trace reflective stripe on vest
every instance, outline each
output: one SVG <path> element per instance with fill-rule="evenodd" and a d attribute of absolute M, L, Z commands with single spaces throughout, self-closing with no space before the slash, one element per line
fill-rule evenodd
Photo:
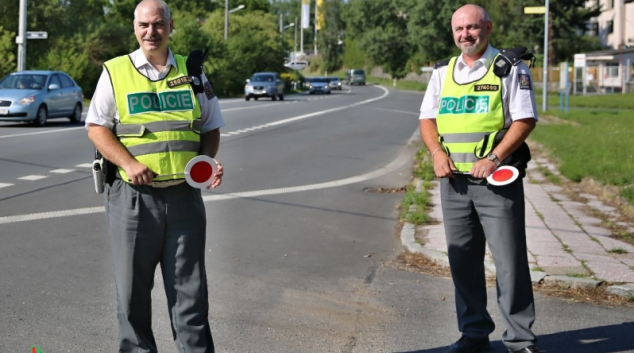
<path fill-rule="evenodd" d="M 494 74 L 491 66 L 487 68 L 487 73 L 479 80 L 463 84 L 456 83 L 453 76 L 457 60 L 457 56 L 450 60 L 444 81 L 439 101 L 438 113 L 436 119 L 441 144 L 447 153 L 452 159 L 457 169 L 462 172 L 469 172 L 472 168 L 474 163 L 480 159 L 474 153 L 480 142 L 493 132 L 500 130 L 504 127 L 504 111 L 502 101 L 502 80 Z"/>
<path fill-rule="evenodd" d="M 168 131 L 192 131 L 200 133 L 202 125 L 201 120 L 194 120 L 193 122 L 183 121 L 162 121 L 144 124 L 117 124 L 115 127 L 115 134 L 120 138 L 135 136 L 143 136 L 144 133 L 152 133 Z"/>
<path fill-rule="evenodd" d="M 189 83 L 170 88 L 166 82 L 175 82 L 187 76 L 187 72 L 184 56 L 174 55 L 177 66 L 172 66 L 167 76 L 161 80 L 152 81 L 137 71 L 130 57 L 127 55 L 107 61 L 104 65 L 110 76 L 113 86 L 120 123 L 115 126 L 115 133 L 124 147 L 140 162 L 159 175 L 171 175 L 171 176 L 154 178 L 158 181 L 184 178 L 184 171 L 187 164 L 191 159 L 199 154 L 200 147 L 201 109 L 198 101 Z M 124 181 L 129 181 L 124 169 L 119 167 L 119 173 Z"/>

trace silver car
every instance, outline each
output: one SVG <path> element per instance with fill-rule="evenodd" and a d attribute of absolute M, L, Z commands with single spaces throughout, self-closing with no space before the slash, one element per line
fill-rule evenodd
<path fill-rule="evenodd" d="M 309 94 L 313 94 L 318 92 L 327 94 L 331 94 L 330 84 L 330 80 L 328 78 L 324 77 L 313 77 L 308 80 L 310 81 L 309 88 Z"/>
<path fill-rule="evenodd" d="M 256 100 L 261 97 L 269 97 L 274 101 L 278 98 L 284 101 L 284 83 L 276 72 L 262 72 L 253 74 L 251 78 L 246 80 L 244 92 L 245 101 L 249 101 L 252 97 Z"/>
<path fill-rule="evenodd" d="M 9 74 L 0 81 L 0 121 L 29 121 L 38 126 L 44 126 L 49 118 L 69 118 L 72 123 L 81 121 L 83 106 L 83 91 L 72 78 L 63 72 L 55 71 L 22 71 Z"/>

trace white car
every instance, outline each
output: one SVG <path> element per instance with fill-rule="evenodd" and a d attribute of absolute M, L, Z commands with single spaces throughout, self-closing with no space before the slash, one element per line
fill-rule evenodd
<path fill-rule="evenodd" d="M 309 65 L 308 61 L 300 60 L 295 60 L 285 64 L 285 67 L 289 68 L 293 70 L 300 71 L 302 70 Z"/>

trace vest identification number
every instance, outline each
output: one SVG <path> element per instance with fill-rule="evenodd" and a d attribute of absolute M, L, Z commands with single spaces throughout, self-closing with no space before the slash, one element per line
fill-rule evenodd
<path fill-rule="evenodd" d="M 127 98 L 128 102 L 128 111 L 130 115 L 152 112 L 185 111 L 194 109 L 194 105 L 192 100 L 192 96 L 189 90 L 180 90 L 176 91 L 169 91 L 157 93 L 148 92 L 128 94 Z"/>
<path fill-rule="evenodd" d="M 445 97 L 441 99 L 439 107 L 439 114 L 480 114 L 489 112 L 489 96 L 464 96 L 459 98 L 451 97 Z"/>

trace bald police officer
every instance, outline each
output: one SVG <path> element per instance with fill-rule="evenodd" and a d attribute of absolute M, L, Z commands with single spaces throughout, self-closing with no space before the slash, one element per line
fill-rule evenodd
<path fill-rule="evenodd" d="M 487 186 L 486 177 L 501 164 L 507 164 L 528 148 L 523 143 L 536 124 L 537 115 L 529 68 L 511 52 L 501 54 L 489 44 L 492 24 L 485 10 L 477 5 L 465 5 L 453 13 L 451 24 L 455 43 L 461 49 L 462 55 L 437 64 L 431 78 L 421 106 L 420 127 L 422 138 L 432 156 L 435 174 L 441 179 L 441 198 L 451 271 L 454 283 L 457 317 L 461 338 L 449 347 L 449 353 L 483 352 L 489 349 L 489 335 L 494 329 L 494 323 L 486 308 L 487 300 L 484 265 L 485 245 L 487 241 L 495 261 L 498 289 L 498 303 L 506 329 L 502 338 L 509 351 L 515 353 L 537 353 L 536 338 L 531 329 L 534 319 L 534 302 L 527 257 L 523 184 L 521 178 L 506 186 Z M 523 175 L 526 161 L 525 157 L 517 165 Z"/>

